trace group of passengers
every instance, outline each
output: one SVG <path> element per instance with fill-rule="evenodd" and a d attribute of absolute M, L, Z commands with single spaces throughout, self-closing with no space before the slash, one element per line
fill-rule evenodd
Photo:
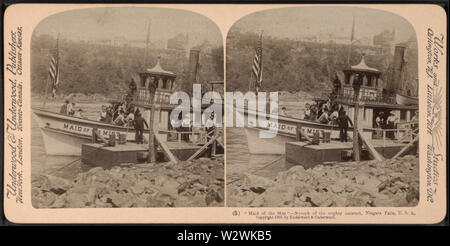
<path fill-rule="evenodd" d="M 340 114 L 345 112 L 342 106 L 338 104 L 331 103 L 331 100 L 324 102 L 318 102 L 311 104 L 306 102 L 304 113 L 304 119 L 307 120 L 324 124 L 337 125 L 337 120 Z"/>
<path fill-rule="evenodd" d="M 108 106 L 103 105 L 100 114 L 100 121 L 103 122 L 120 126 L 133 126 L 133 122 L 138 113 L 140 115 L 139 109 L 136 109 L 125 101 L 123 101 L 118 103 L 114 103 Z"/>
<path fill-rule="evenodd" d="M 317 102 L 312 104 L 306 103 L 304 113 L 304 119 L 307 120 L 319 123 L 331 125 L 338 125 L 340 132 L 340 142 L 347 142 L 347 133 L 349 126 L 353 126 L 353 123 L 346 113 L 342 105 L 330 102 L 332 100 L 328 100 L 324 102 Z"/>
<path fill-rule="evenodd" d="M 134 127 L 136 132 L 135 139 L 137 143 L 143 143 L 143 137 L 144 125 L 147 129 L 149 127 L 147 121 L 143 118 L 139 109 L 134 107 L 126 101 L 123 101 L 118 103 L 114 103 L 108 106 L 103 105 L 102 110 L 100 114 L 100 121 L 105 123 L 112 124 L 119 126 L 128 127 Z"/>

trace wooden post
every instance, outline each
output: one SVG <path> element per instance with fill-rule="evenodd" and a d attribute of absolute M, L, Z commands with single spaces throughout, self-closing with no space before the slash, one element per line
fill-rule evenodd
<path fill-rule="evenodd" d="M 383 156 L 377 152 L 374 146 L 366 139 L 361 130 L 358 130 L 358 133 L 361 139 L 362 143 L 364 143 L 372 156 L 377 160 L 380 161 L 384 160 Z"/>
<path fill-rule="evenodd" d="M 178 162 L 178 160 L 172 153 L 167 145 L 160 136 L 156 135 L 155 134 L 155 138 L 158 143 L 163 151 L 167 158 L 175 164 L 179 163 Z"/>
<path fill-rule="evenodd" d="M 148 158 L 148 162 L 153 163 L 157 162 L 156 161 L 156 152 L 155 145 L 154 126 L 154 119 L 153 121 L 154 115 L 154 109 L 155 105 L 153 102 L 152 105 L 150 109 L 149 124 L 149 139 L 148 144 L 149 142 Z M 151 101 L 153 101 L 153 95 L 150 96 Z"/>
<path fill-rule="evenodd" d="M 48 86 L 50 80 L 48 76 L 46 83 L 45 90 L 44 100 L 43 103 L 43 107 L 47 106 L 46 105 L 47 98 L 48 88 L 49 84 Z"/>
<path fill-rule="evenodd" d="M 354 126 L 353 135 L 353 154 L 355 162 L 360 160 L 360 149 L 359 144 L 358 125 L 359 105 L 359 94 L 360 88 L 358 87 L 354 87 L 355 108 L 354 109 L 354 121 L 353 128 Z"/>
<path fill-rule="evenodd" d="M 97 131 L 97 129 L 95 126 L 92 130 L 92 143 L 96 143 L 97 141 L 97 133 L 96 135 Z"/>
<path fill-rule="evenodd" d="M 400 150 L 393 158 L 394 159 L 399 157 L 406 152 L 409 148 L 413 146 L 413 144 L 419 140 L 419 136 L 417 135 L 414 139 Z"/>
<path fill-rule="evenodd" d="M 298 124 L 296 130 L 296 141 L 300 141 L 302 140 L 301 138 L 301 134 L 302 128 L 301 124 Z"/>
<path fill-rule="evenodd" d="M 217 140 L 213 141 L 211 151 L 211 156 L 215 156 L 216 154 L 216 141 Z M 217 134 L 217 128 L 215 128 L 214 131 L 214 138 Z"/>
<path fill-rule="evenodd" d="M 300 135 L 300 140 L 302 135 L 309 143 L 313 143 L 313 139 L 312 139 L 308 136 L 307 136 L 306 132 L 302 129 L 300 129 L 300 132 L 299 132 L 301 136 Z"/>
<path fill-rule="evenodd" d="M 219 137 L 219 135 L 215 135 L 217 136 L 214 136 L 204 145 L 198 150 L 190 157 L 186 160 L 188 161 L 192 160 L 198 156 L 206 150 L 209 146 L 211 144 Z"/>

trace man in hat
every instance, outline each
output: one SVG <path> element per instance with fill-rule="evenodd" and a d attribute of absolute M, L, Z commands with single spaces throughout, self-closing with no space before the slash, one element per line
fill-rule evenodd
<path fill-rule="evenodd" d="M 67 106 L 67 114 L 71 116 L 73 116 L 75 112 L 74 110 L 75 104 L 76 106 L 75 102 L 70 103 L 72 104 L 69 103 Z"/>
<path fill-rule="evenodd" d="M 304 113 L 304 119 L 306 120 L 310 120 L 311 114 L 310 104 L 308 103 L 306 103 Z"/>
<path fill-rule="evenodd" d="M 280 113 L 280 116 L 287 116 L 287 111 L 286 107 L 283 106 Z"/>
<path fill-rule="evenodd" d="M 143 138 L 144 124 L 147 128 L 149 127 L 148 124 L 142 116 L 140 112 L 139 111 L 136 115 L 134 120 L 133 121 L 134 127 L 136 131 L 135 139 L 137 144 L 142 144 L 143 142 Z"/>
<path fill-rule="evenodd" d="M 107 114 L 107 109 L 105 105 L 102 105 L 102 111 L 100 113 L 100 121 L 102 122 L 106 122 Z"/>
<path fill-rule="evenodd" d="M 376 130 L 376 133 L 377 137 L 381 138 L 383 136 L 383 132 L 384 131 L 380 130 L 385 128 L 385 123 L 384 112 L 380 112 L 379 114 L 378 112 L 376 119 L 375 118 L 376 128 L 379 130 Z"/>
<path fill-rule="evenodd" d="M 395 139 L 395 136 L 394 131 L 392 131 L 393 128 L 394 130 L 398 119 L 397 118 L 394 113 L 391 112 L 389 116 L 386 121 L 387 129 L 391 130 L 390 132 L 389 130 L 387 134 L 389 138 L 394 139 Z"/>
<path fill-rule="evenodd" d="M 377 116 L 375 122 L 376 120 L 376 127 L 381 129 L 382 127 L 383 129 L 384 121 L 384 112 L 380 112 Z"/>
<path fill-rule="evenodd" d="M 336 121 L 339 127 L 340 133 L 340 141 L 343 142 L 347 142 L 347 133 L 349 125 L 353 126 L 353 124 L 351 120 L 348 116 L 344 110 L 340 110 L 342 111 L 339 111 L 339 115 Z"/>
<path fill-rule="evenodd" d="M 67 115 L 68 113 L 68 109 L 69 101 L 70 100 L 66 99 L 64 104 L 62 105 L 60 110 L 60 114 Z"/>

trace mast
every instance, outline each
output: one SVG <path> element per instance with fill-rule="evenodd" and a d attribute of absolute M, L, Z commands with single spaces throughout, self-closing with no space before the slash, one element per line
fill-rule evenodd
<path fill-rule="evenodd" d="M 144 57 L 144 70 L 147 66 L 147 61 L 148 53 L 150 38 L 151 22 L 149 19 L 148 24 L 146 40 L 146 45 Z"/>
<path fill-rule="evenodd" d="M 350 61 L 352 49 L 353 42 L 354 38 L 354 34 L 355 20 L 354 15 L 353 17 L 352 24 L 352 28 L 350 40 L 350 44 L 348 54 L 347 60 L 347 64 L 350 65 Z"/>

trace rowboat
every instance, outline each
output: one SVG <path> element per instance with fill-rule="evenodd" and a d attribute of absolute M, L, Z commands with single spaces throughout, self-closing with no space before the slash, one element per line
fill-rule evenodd
<path fill-rule="evenodd" d="M 418 97 L 410 96 L 398 93 L 396 93 L 396 101 L 398 104 L 405 105 L 418 105 Z"/>

